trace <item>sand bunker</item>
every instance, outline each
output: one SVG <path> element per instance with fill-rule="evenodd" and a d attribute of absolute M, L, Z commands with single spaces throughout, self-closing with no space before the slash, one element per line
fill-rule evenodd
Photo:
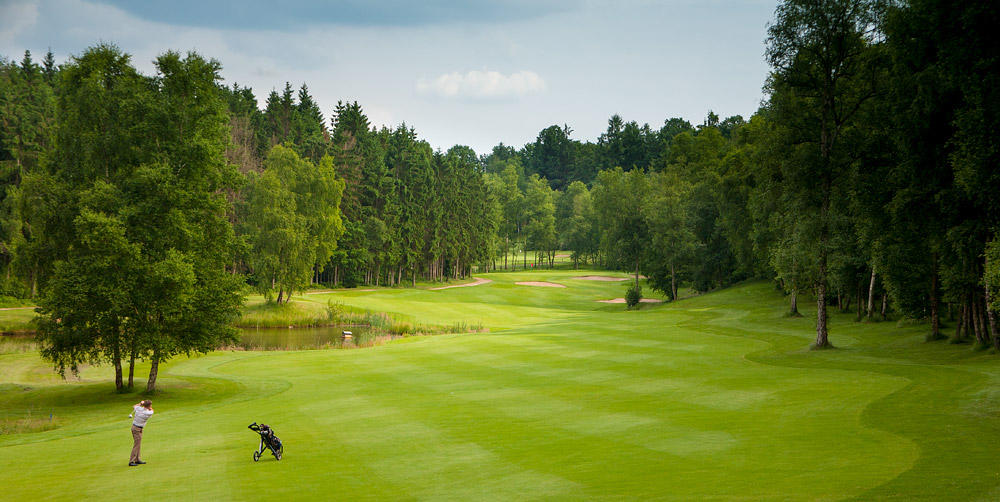
<path fill-rule="evenodd" d="M 618 282 L 630 280 L 630 278 L 615 277 L 603 276 L 584 276 L 580 277 L 576 277 L 572 279 L 582 280 L 601 281 L 611 281 Z"/>
<path fill-rule="evenodd" d="M 554 258 L 569 258 L 572 256 L 568 254 L 558 254 L 554 256 L 556 257 Z"/>
<path fill-rule="evenodd" d="M 626 303 L 625 298 L 616 298 L 609 300 L 594 300 L 597 302 L 605 303 L 622 304 Z M 664 301 L 659 299 L 643 298 L 639 301 L 642 303 L 661 303 Z"/>
<path fill-rule="evenodd" d="M 453 288 L 463 287 L 476 286 L 492 282 L 491 280 L 487 279 L 480 278 L 473 282 L 464 284 L 444 286 L 443 287 L 429 288 L 432 290 L 441 290 Z"/>
<path fill-rule="evenodd" d="M 531 286 L 550 287 L 554 287 L 565 288 L 565 285 L 550 282 L 529 281 L 525 282 L 517 282 L 514 284 L 521 285 Z"/>

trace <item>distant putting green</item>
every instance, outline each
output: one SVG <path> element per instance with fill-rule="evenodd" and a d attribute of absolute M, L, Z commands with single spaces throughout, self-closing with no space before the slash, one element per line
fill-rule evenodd
<path fill-rule="evenodd" d="M 1000 500 L 1000 357 L 963 346 L 923 342 L 926 326 L 897 327 L 895 323 L 854 323 L 852 315 L 833 315 L 830 332 L 837 350 L 809 351 L 814 319 L 783 317 L 787 304 L 769 283 L 755 283 L 668 304 L 645 304 L 637 311 L 599 301 L 623 296 L 628 283 L 577 279 L 595 271 L 558 271 L 482 274 L 489 284 L 441 290 L 390 289 L 325 293 L 295 298 L 302 302 L 335 302 L 387 312 L 427 325 L 482 324 L 491 332 L 411 338 L 369 349 L 286 352 L 220 352 L 165 364 L 143 446 L 145 466 L 128 467 L 130 406 L 139 396 L 114 394 L 109 367 L 87 368 L 78 379 L 62 382 L 34 352 L 0 354 L 0 422 L 8 432 L 0 436 L 0 463 L 6 500 L 470 500 Z M 270 423 L 285 443 L 283 460 L 250 458 L 259 438 L 245 427 L 253 421 Z M 516 282 L 549 282 L 567 287 L 539 287 Z"/>

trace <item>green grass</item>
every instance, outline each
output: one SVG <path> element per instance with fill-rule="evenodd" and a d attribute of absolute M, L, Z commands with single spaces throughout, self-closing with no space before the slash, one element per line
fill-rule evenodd
<path fill-rule="evenodd" d="M 853 322 L 853 314 L 832 314 L 832 351 L 810 351 L 814 313 L 802 307 L 803 318 L 786 318 L 786 302 L 767 284 L 759 283 L 627 312 L 624 305 L 593 302 L 623 296 L 627 284 L 573 280 L 584 273 L 560 270 L 484 275 L 492 284 L 444 290 L 336 291 L 307 297 L 320 306 L 330 301 L 389 314 L 419 324 L 483 324 L 490 333 L 413 337 L 369 349 L 348 351 L 224 352 L 170 362 L 161 368 L 160 392 L 143 444 L 145 467 L 126 467 L 131 441 L 126 417 L 137 394 L 114 394 L 109 367 L 85 368 L 78 379 L 62 382 L 33 351 L 0 355 L 0 424 L 26 423 L 39 429 L 0 434 L 0 470 L 5 478 L 5 500 L 132 499 L 140 492 L 160 500 L 859 500 L 996 500 L 1000 494 L 1000 473 L 995 461 L 1000 445 L 1000 362 L 995 354 L 945 342 L 924 343 L 927 326 Z M 252 421 L 271 423 L 286 444 L 283 461 L 250 459 L 258 439 L 245 427 Z M 557 282 L 568 288 L 516 286 L 526 280 Z M 51 412 L 56 428 L 40 431 Z"/>

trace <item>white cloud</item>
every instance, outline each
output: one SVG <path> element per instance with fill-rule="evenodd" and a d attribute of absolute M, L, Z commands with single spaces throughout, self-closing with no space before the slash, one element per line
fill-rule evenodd
<path fill-rule="evenodd" d="M 456 72 L 441 75 L 433 80 L 419 79 L 416 85 L 418 93 L 450 98 L 499 99 L 524 96 L 530 93 L 543 91 L 547 88 L 544 79 L 536 73 L 531 71 L 521 71 L 506 75 L 496 71 L 483 71 L 473 70 L 463 74 Z"/>

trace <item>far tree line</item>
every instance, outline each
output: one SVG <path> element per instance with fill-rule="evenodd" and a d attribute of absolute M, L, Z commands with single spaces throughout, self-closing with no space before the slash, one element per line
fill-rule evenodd
<path fill-rule="evenodd" d="M 463 145 L 436 151 L 408 125 L 374 128 L 357 102 L 338 102 L 327 118 L 305 84 L 270 91 L 261 110 L 252 88 L 221 84 L 219 61 L 169 51 L 156 60 L 156 76 L 141 75 L 118 47 L 102 43 L 58 66 L 50 51 L 38 65 L 27 50 L 20 62 L 0 60 L 0 295 L 38 299 L 47 354 L 61 371 L 86 361 L 114 361 L 120 386 L 138 358 L 156 363 L 178 352 L 208 350 L 234 335 L 230 327 L 247 285 L 280 303 L 312 284 L 396 286 L 466 277 L 476 271 L 552 266 L 556 250 L 570 250 L 573 261 L 646 275 L 650 286 L 676 299 L 681 283 L 704 292 L 751 278 L 770 278 L 789 295 L 789 311 L 795 315 L 799 296 L 808 293 L 817 301 L 816 347 L 828 347 L 827 310 L 832 307 L 868 319 L 897 315 L 929 320 L 931 338 L 945 338 L 944 322 L 951 322 L 949 338 L 981 348 L 1000 347 L 995 315 L 1000 253 L 996 237 L 999 205 L 997 59 L 991 52 L 997 7 L 973 2 L 846 0 L 785 0 L 766 33 L 766 100 L 753 116 L 721 118 L 711 111 L 698 126 L 674 117 L 655 128 L 614 115 L 594 142 L 574 139 L 569 125 L 552 125 L 520 149 L 502 143 L 482 155 Z"/>

